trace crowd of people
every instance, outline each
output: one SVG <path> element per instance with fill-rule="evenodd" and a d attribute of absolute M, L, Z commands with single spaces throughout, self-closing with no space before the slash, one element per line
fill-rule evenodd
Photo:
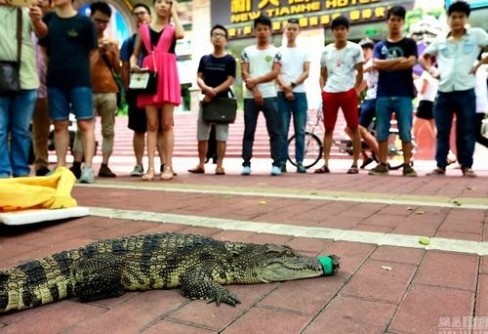
<path fill-rule="evenodd" d="M 123 89 L 128 106 L 128 126 L 133 132 L 135 166 L 130 175 L 149 181 L 156 179 L 169 180 L 173 178 L 174 108 L 182 102 L 175 53 L 176 41 L 184 37 L 185 32 L 178 18 L 177 3 L 171 0 L 154 0 L 152 10 L 144 3 L 134 4 L 132 13 L 139 29 L 120 46 L 105 34 L 113 12 L 104 0 L 90 4 L 90 18 L 78 13 L 70 0 L 39 0 L 27 8 L 14 7 L 9 0 L 0 0 L 0 15 L 2 19 L 0 61 L 14 61 L 20 56 L 21 92 L 0 95 L 0 177 L 17 177 L 30 175 L 28 160 L 32 121 L 35 158 L 34 167 L 37 177 L 50 173 L 47 150 L 49 128 L 53 123 L 57 167 L 66 165 L 69 142 L 68 126 L 70 112 L 76 116 L 78 131 L 73 149 L 74 161 L 70 169 L 82 183 L 92 183 L 96 179 L 92 163 L 95 152 L 95 116 L 101 117 L 102 161 L 97 177 L 116 177 L 109 164 L 114 144 L 114 128 L 118 96 Z M 466 28 L 471 6 L 462 0 L 451 4 L 447 11 L 449 32 L 433 41 L 419 57 L 415 40 L 403 35 L 406 12 L 400 5 L 389 8 L 386 18 L 388 33 L 384 40 L 377 42 L 367 38 L 357 43 L 348 40 L 349 22 L 344 16 L 336 17 L 331 24 L 333 42 L 325 46 L 320 58 L 320 81 L 324 119 L 324 163 L 315 173 L 330 173 L 329 159 L 338 112 L 342 110 L 353 145 L 352 162 L 347 174 L 356 174 L 374 160 L 362 150 L 361 140 L 365 141 L 379 164 L 369 171 L 370 175 L 388 175 L 388 140 L 392 115 L 396 116 L 403 154 L 403 176 L 418 176 L 412 165 L 412 134 L 415 130 L 414 117 L 427 120 L 432 134 L 436 136 L 436 168 L 429 174 L 444 175 L 449 160 L 451 127 L 455 117 L 456 147 L 452 147 L 464 177 L 477 176 L 472 169 L 475 141 L 487 146 L 487 139 L 481 135 L 481 123 L 488 108 L 486 79 L 488 56 L 480 52 L 488 45 L 488 34 L 481 28 Z M 304 173 L 305 134 L 308 106 L 304 82 L 309 77 L 311 57 L 307 49 L 296 44 L 301 29 L 297 18 L 288 19 L 285 28 L 286 43 L 279 48 L 271 44 L 272 20 L 262 14 L 254 22 L 255 43 L 243 49 L 240 62 L 244 93 L 244 133 L 242 143 L 242 175 L 250 175 L 255 133 L 259 113 L 263 112 L 270 141 L 271 165 L 270 174 L 274 176 L 287 172 L 288 136 L 292 117 L 296 139 L 295 155 L 298 173 Z M 205 103 L 211 103 L 217 97 L 228 97 L 236 76 L 236 59 L 225 51 L 229 33 L 223 25 L 216 25 L 209 31 L 213 52 L 200 58 L 196 77 Z M 225 175 L 224 162 L 230 124 L 204 122 L 201 108 L 197 117 L 198 165 L 187 171 L 198 174 L 205 173 L 210 134 L 214 126 L 216 143 L 215 175 Z M 135 92 L 129 88 L 131 73 L 149 71 L 156 73 L 156 93 Z M 16 24 L 20 13 L 22 17 L 22 48 L 18 50 Z M 412 69 L 419 62 L 425 70 L 416 80 Z M 376 138 L 367 130 L 374 117 L 376 126 Z M 148 158 L 147 170 L 142 164 L 145 150 Z M 160 159 L 160 166 L 155 166 L 156 150 Z M 358 165 L 362 153 L 362 165 Z"/>

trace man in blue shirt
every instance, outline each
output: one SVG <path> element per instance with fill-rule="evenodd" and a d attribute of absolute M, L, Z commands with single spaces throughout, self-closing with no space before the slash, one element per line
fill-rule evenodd
<path fill-rule="evenodd" d="M 488 45 L 488 34 L 481 28 L 465 28 L 470 12 L 470 5 L 463 1 L 457 1 L 450 5 L 447 12 L 450 31 L 447 35 L 441 36 L 430 45 L 426 49 L 421 60 L 422 66 L 435 77 L 439 78 L 439 91 L 434 108 L 434 116 L 437 129 L 437 138 L 436 159 L 437 167 L 429 175 L 445 175 L 445 170 L 448 163 L 449 139 L 453 117 L 456 113 L 456 141 L 458 160 L 461 166 L 462 172 L 465 177 L 477 177 L 472 168 L 476 136 L 474 121 L 476 111 L 475 80 L 475 73 L 478 66 L 482 63 L 488 63 L 488 57 L 484 58 L 474 67 L 476 60 L 482 49 Z M 426 61 L 435 56 L 438 66 L 438 71 Z"/>
<path fill-rule="evenodd" d="M 392 113 L 395 112 L 399 130 L 399 135 L 402 142 L 403 157 L 404 161 L 403 176 L 417 176 L 410 163 L 412 154 L 411 133 L 413 118 L 413 110 L 412 99 L 415 95 L 414 90 L 412 69 L 417 59 L 417 46 L 415 40 L 402 36 L 402 29 L 407 11 L 402 6 L 394 6 L 388 10 L 387 15 L 388 36 L 386 40 L 377 43 L 374 49 L 374 55 L 373 66 L 379 73 L 377 90 L 376 113 L 376 128 L 379 147 L 379 164 L 368 173 L 372 175 L 387 175 L 389 170 L 387 162 L 389 130 Z"/>

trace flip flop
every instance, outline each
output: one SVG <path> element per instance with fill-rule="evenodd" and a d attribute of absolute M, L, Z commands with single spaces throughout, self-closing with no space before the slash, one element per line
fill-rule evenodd
<path fill-rule="evenodd" d="M 188 172 L 195 174 L 204 174 L 205 172 L 204 168 L 203 168 L 199 166 L 196 167 L 192 169 L 189 169 Z"/>
<path fill-rule="evenodd" d="M 225 175 L 225 171 L 223 167 L 217 167 L 215 171 L 215 174 L 218 175 Z"/>
<path fill-rule="evenodd" d="M 328 167 L 329 166 L 324 165 L 320 168 L 315 170 L 314 173 L 319 174 L 330 173 L 330 171 Z"/>

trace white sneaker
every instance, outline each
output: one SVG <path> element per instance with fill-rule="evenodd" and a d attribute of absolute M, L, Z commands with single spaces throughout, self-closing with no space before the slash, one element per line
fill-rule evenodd
<path fill-rule="evenodd" d="M 84 167 L 82 170 L 80 179 L 79 180 L 80 183 L 85 183 L 89 184 L 94 183 L 95 179 L 94 175 L 94 171 L 92 167 Z"/>

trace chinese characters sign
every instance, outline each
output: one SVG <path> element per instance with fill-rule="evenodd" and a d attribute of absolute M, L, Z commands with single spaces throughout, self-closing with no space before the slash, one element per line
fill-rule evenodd
<path fill-rule="evenodd" d="M 211 0 L 211 14 L 212 24 L 222 24 L 228 28 L 230 38 L 240 38 L 252 36 L 253 32 L 253 21 L 262 13 L 270 17 L 273 22 L 273 31 L 278 32 L 282 30 L 283 26 L 289 18 L 298 18 L 301 28 L 310 28 L 327 27 L 336 16 L 343 15 L 349 19 L 352 25 L 382 20 L 386 19 L 386 11 L 393 5 L 401 5 L 410 10 L 413 6 L 414 0 L 395 1 L 391 0 Z"/>

